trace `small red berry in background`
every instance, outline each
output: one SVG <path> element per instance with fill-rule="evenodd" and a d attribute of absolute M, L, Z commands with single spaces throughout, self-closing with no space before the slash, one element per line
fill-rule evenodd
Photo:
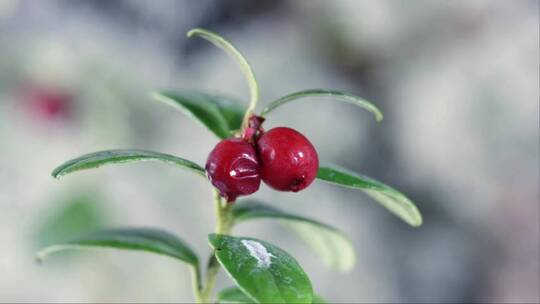
<path fill-rule="evenodd" d="M 73 103 L 73 95 L 65 89 L 49 86 L 27 85 L 22 92 L 22 97 L 24 101 L 29 108 L 32 114 L 46 121 L 67 118 L 71 115 Z"/>
<path fill-rule="evenodd" d="M 318 155 L 314 147 L 307 138 L 300 133 L 293 129 L 285 127 L 276 127 L 263 134 L 257 141 L 258 152 L 261 163 L 261 177 L 265 183 L 276 190 L 297 192 L 304 189 L 310 185 L 316 177 L 319 165 Z"/>
<path fill-rule="evenodd" d="M 260 169 L 260 164 L 254 146 L 239 138 L 221 140 L 209 154 L 205 168 L 208 177 L 211 182 L 219 191 L 221 196 L 229 202 L 235 201 L 238 196 L 252 194 L 258 190 L 261 182 Z"/>

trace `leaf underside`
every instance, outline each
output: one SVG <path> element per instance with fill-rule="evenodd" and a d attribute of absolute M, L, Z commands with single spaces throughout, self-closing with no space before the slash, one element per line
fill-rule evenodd
<path fill-rule="evenodd" d="M 258 239 L 212 234 L 209 237 L 210 244 L 215 251 L 215 256 L 239 288 L 254 301 L 262 303 L 312 303 L 313 293 L 311 283 L 308 277 L 294 258 L 278 247 Z"/>
<path fill-rule="evenodd" d="M 126 250 L 145 251 L 167 256 L 183 261 L 194 266 L 198 266 L 198 260 L 197 256 L 191 248 L 183 241 L 171 233 L 159 229 L 151 228 L 120 228 L 118 229 L 112 229 L 97 231 L 66 242 L 55 244 L 45 248 L 37 254 L 37 258 L 41 261 L 51 254 L 57 252 L 69 249 L 76 249 L 96 247 L 97 248 L 109 248 Z"/>
<path fill-rule="evenodd" d="M 154 93 L 153 98 L 158 101 L 162 102 L 173 107 L 186 115 L 196 122 L 205 127 L 221 139 L 231 137 L 236 130 L 240 129 L 243 117 L 243 109 L 236 101 L 231 98 L 222 96 L 199 92 L 182 92 L 164 91 Z"/>
<path fill-rule="evenodd" d="M 274 219 L 279 220 L 298 235 L 319 257 L 321 257 L 326 266 L 341 271 L 348 271 L 355 267 L 355 252 L 354 247 L 348 237 L 335 228 L 315 220 L 293 214 L 287 213 L 269 205 L 249 200 L 240 203 L 234 206 L 233 213 L 235 221 L 240 222 L 255 219 Z"/>
<path fill-rule="evenodd" d="M 336 101 L 340 101 L 349 103 L 355 105 L 364 109 L 370 112 L 374 115 L 377 122 L 381 121 L 383 119 L 383 115 L 381 111 L 372 103 L 361 97 L 348 93 L 342 91 L 318 89 L 310 89 L 289 94 L 276 100 L 272 102 L 261 112 L 261 116 L 264 116 L 278 107 L 283 105 L 291 101 L 297 100 L 302 98 L 311 97 L 331 97 L 331 100 Z"/>
<path fill-rule="evenodd" d="M 204 176 L 205 174 L 204 169 L 195 163 L 172 155 L 144 150 L 136 150 L 119 149 L 115 150 L 110 150 L 102 151 L 86 154 L 66 162 L 53 170 L 52 175 L 55 178 L 59 178 L 67 174 L 83 170 L 92 169 L 111 164 L 128 163 L 138 161 L 159 161 L 178 166 Z"/>
<path fill-rule="evenodd" d="M 393 188 L 373 179 L 352 171 L 340 167 L 332 164 L 322 164 L 319 168 L 317 178 L 323 181 L 337 185 L 362 191 L 379 203 L 392 213 L 397 216 L 410 225 L 414 227 L 418 227 L 422 225 L 422 216 L 415 204 L 400 192 Z"/>

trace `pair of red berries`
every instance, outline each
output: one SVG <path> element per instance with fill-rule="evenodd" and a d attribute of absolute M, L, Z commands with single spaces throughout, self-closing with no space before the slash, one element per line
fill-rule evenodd
<path fill-rule="evenodd" d="M 285 127 L 277 127 L 265 132 L 261 126 L 263 119 L 256 116 L 252 116 L 249 127 L 243 133 L 241 138 L 235 138 L 225 139 L 218 143 L 209 155 L 206 165 L 206 172 L 210 181 L 219 191 L 221 196 L 229 202 L 235 201 L 238 196 L 252 194 L 258 190 L 262 179 L 265 183 L 276 190 L 297 192 L 309 186 L 316 177 L 319 164 L 317 152 L 313 146 L 305 136 L 293 129 Z"/>

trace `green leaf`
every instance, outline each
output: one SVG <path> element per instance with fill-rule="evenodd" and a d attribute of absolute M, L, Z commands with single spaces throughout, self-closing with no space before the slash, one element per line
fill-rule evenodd
<path fill-rule="evenodd" d="M 391 212 L 413 227 L 418 227 L 422 225 L 422 217 L 419 211 L 413 202 L 400 192 L 389 186 L 370 178 L 332 164 L 324 164 L 319 167 L 317 178 L 327 182 L 341 186 L 355 189 L 363 191 L 369 196 L 382 205 Z"/>
<path fill-rule="evenodd" d="M 368 101 L 358 96 L 353 95 L 345 92 L 339 91 L 328 90 L 318 89 L 311 89 L 307 90 L 293 93 L 280 98 L 272 102 L 261 112 L 261 116 L 264 116 L 276 108 L 288 102 L 302 98 L 309 97 L 331 97 L 336 100 L 350 103 L 365 109 L 370 112 L 374 114 L 377 122 L 380 122 L 383 118 L 383 114 L 375 105 Z"/>
<path fill-rule="evenodd" d="M 207 97 L 217 104 L 223 116 L 227 122 L 231 134 L 232 133 L 241 128 L 244 112 L 244 108 L 240 105 L 239 101 L 232 98 L 219 95 L 210 95 L 206 94 Z"/>
<path fill-rule="evenodd" d="M 318 295 L 314 295 L 313 300 L 312 304 L 313 303 L 321 304 L 325 304 L 328 302 L 320 296 Z"/>
<path fill-rule="evenodd" d="M 195 163 L 172 155 L 144 150 L 108 150 L 98 152 L 90 153 L 71 160 L 59 166 L 53 170 L 52 175 L 55 178 L 59 178 L 67 174 L 78 171 L 96 168 L 110 164 L 125 163 L 137 161 L 145 161 L 156 160 L 175 165 L 194 172 L 205 177 L 205 173 L 204 169 Z"/>
<path fill-rule="evenodd" d="M 241 69 L 248 83 L 250 91 L 250 102 L 246 113 L 251 113 L 254 109 L 257 103 L 259 96 L 259 90 L 257 81 L 250 65 L 240 51 L 230 42 L 216 33 L 200 28 L 190 30 L 187 34 L 188 37 L 197 36 L 207 40 L 224 51 L 234 60 L 235 60 Z"/>
<path fill-rule="evenodd" d="M 217 296 L 218 303 L 242 304 L 254 303 L 257 303 L 243 292 L 243 291 L 236 287 L 229 287 L 219 292 Z"/>
<path fill-rule="evenodd" d="M 194 266 L 198 266 L 198 258 L 192 249 L 184 242 L 175 236 L 165 231 L 151 228 L 123 228 L 119 229 L 113 229 L 97 231 L 73 240 L 53 245 L 44 249 L 37 254 L 38 261 L 44 260 L 50 254 L 68 249 L 79 249 L 89 247 L 98 247 L 130 250 L 145 251 L 167 256 L 178 259 Z"/>
<path fill-rule="evenodd" d="M 311 303 L 313 296 L 311 282 L 306 274 L 294 258 L 278 247 L 257 239 L 211 234 L 208 239 L 215 252 L 216 257 L 220 263 L 239 288 L 256 301 L 262 303 Z"/>
<path fill-rule="evenodd" d="M 252 201 L 247 201 L 236 205 L 232 211 L 235 221 L 244 221 L 254 219 L 275 219 L 284 221 L 315 253 L 321 257 L 327 266 L 342 271 L 350 270 L 354 267 L 355 261 L 355 253 L 354 248 L 350 240 L 341 232 L 333 227 L 312 219 L 284 212 L 276 208 L 260 203 Z"/>
<path fill-rule="evenodd" d="M 236 287 L 230 287 L 225 289 L 218 293 L 217 297 L 218 303 L 227 304 L 246 304 L 257 303 L 253 300 L 240 289 Z M 315 294 L 314 293 L 312 303 L 324 304 L 327 303 L 323 298 Z"/>
<path fill-rule="evenodd" d="M 242 122 L 243 114 L 243 108 L 239 106 L 236 102 L 229 98 L 217 95 L 212 95 L 199 92 L 174 92 L 168 91 L 166 92 L 157 92 L 153 94 L 153 98 L 171 106 L 179 110 L 192 119 L 212 131 L 218 137 L 222 139 L 230 137 L 234 131 L 239 129 Z"/>
<path fill-rule="evenodd" d="M 40 216 L 36 221 L 37 222 L 35 236 L 37 248 L 68 238 L 73 235 L 79 235 L 91 231 L 105 227 L 108 222 L 108 213 L 104 206 L 102 199 L 96 189 L 83 190 L 78 189 L 66 197 L 55 199 L 55 204 L 48 204 L 43 212 L 39 212 Z"/>

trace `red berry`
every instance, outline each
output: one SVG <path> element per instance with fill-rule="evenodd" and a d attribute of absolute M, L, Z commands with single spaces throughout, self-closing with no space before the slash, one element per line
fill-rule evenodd
<path fill-rule="evenodd" d="M 29 104 L 38 115 L 43 118 L 49 120 L 69 116 L 73 100 L 73 96 L 68 92 L 62 89 L 53 87 L 47 87 L 29 86 L 31 87 L 25 88 L 24 95 Z"/>
<path fill-rule="evenodd" d="M 258 190 L 261 182 L 259 161 L 254 147 L 250 144 L 238 138 L 228 139 L 220 141 L 210 153 L 205 167 L 207 176 L 213 185 L 220 191 L 220 195 L 225 198 L 228 202 L 232 202 L 236 200 L 237 196 L 252 194 Z"/>
<path fill-rule="evenodd" d="M 316 177 L 319 164 L 317 152 L 313 146 L 305 136 L 293 129 L 284 127 L 278 127 L 270 130 L 263 134 L 259 139 L 257 143 L 259 155 L 261 162 L 261 177 L 265 183 L 276 190 L 297 192 L 305 188 L 311 184 Z"/>

